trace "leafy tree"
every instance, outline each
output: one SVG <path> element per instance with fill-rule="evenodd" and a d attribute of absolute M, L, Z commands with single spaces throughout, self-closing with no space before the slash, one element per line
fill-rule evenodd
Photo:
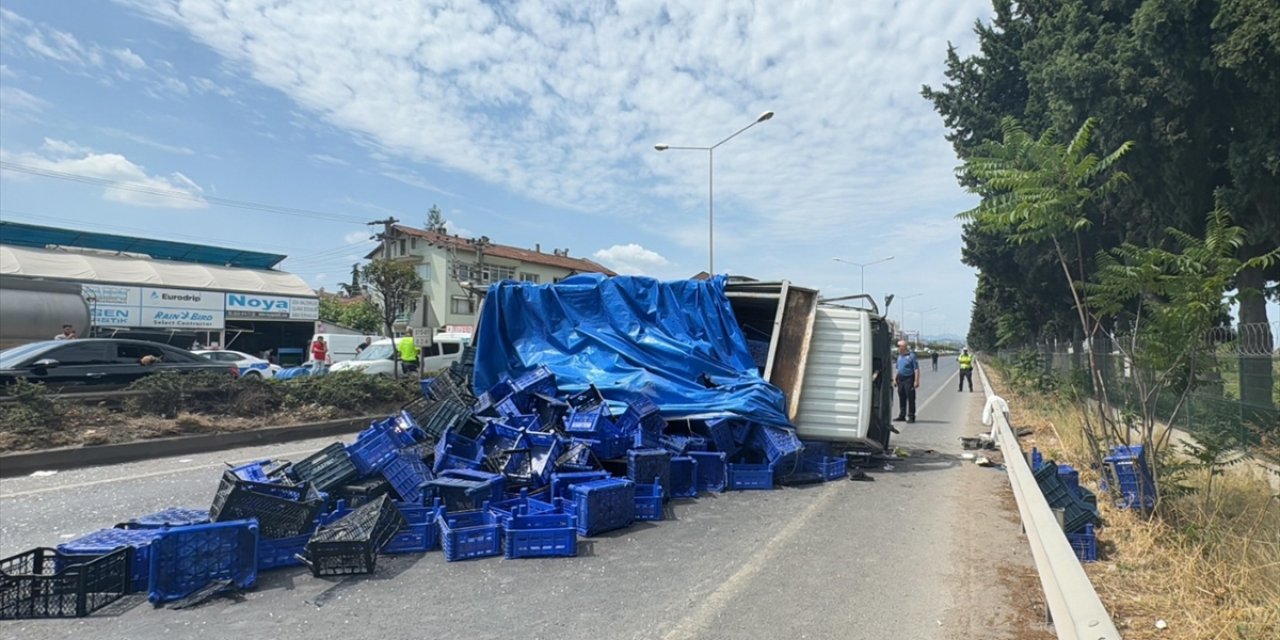
<path fill-rule="evenodd" d="M 428 217 L 424 227 L 429 231 L 440 233 L 446 233 L 446 224 L 441 209 L 434 203 L 428 212 Z"/>
<path fill-rule="evenodd" d="M 353 297 L 363 293 L 363 289 L 360 280 L 361 279 L 359 265 L 354 262 L 351 267 L 351 277 L 350 281 L 339 285 L 342 291 L 342 295 L 349 297 Z"/>
<path fill-rule="evenodd" d="M 376 307 L 387 336 L 394 337 L 393 326 L 399 316 L 405 313 L 411 313 L 415 307 L 415 301 L 420 297 L 424 284 L 421 278 L 410 263 L 385 259 L 374 259 L 362 269 L 362 279 L 374 295 L 373 303 Z M 398 360 L 398 350 L 393 348 L 393 359 Z"/>
<path fill-rule="evenodd" d="M 365 333 L 379 333 L 383 321 L 379 307 L 368 299 L 362 299 L 357 301 L 346 304 L 342 310 L 340 324 Z"/>
<path fill-rule="evenodd" d="M 324 322 L 339 324 L 343 324 L 342 320 L 342 316 L 345 309 L 345 305 L 337 299 L 328 295 L 325 295 L 320 298 L 319 305 L 319 319 Z"/>

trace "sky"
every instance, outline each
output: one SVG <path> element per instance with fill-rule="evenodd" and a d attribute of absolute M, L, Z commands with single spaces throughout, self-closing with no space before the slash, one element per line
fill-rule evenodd
<path fill-rule="evenodd" d="M 372 246 L 368 222 L 391 216 L 421 226 L 431 205 L 441 207 L 451 232 L 524 247 L 565 248 L 619 272 L 684 279 L 708 267 L 708 152 L 654 149 L 655 144 L 708 147 L 753 122 L 766 110 L 777 114 L 717 148 L 713 158 L 715 271 L 791 281 L 831 297 L 859 293 L 861 268 L 848 264 L 894 258 L 865 268 L 866 290 L 878 299 L 895 294 L 890 316 L 930 335 L 966 334 L 976 273 L 961 263 L 960 223 L 953 216 L 976 203 L 954 180 L 955 159 L 940 118 L 919 94 L 921 84 L 940 85 L 948 41 L 967 54 L 974 49 L 973 23 L 990 15 L 990 0 L 823 2 L 660 2 L 645 0 L 537 2 L 423 1 L 3 0 L 0 9 L 0 219 L 284 253 L 281 268 L 303 276 L 312 287 L 333 290 Z"/>

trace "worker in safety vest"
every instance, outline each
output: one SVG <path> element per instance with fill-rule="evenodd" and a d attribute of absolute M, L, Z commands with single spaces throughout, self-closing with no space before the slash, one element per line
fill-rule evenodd
<path fill-rule="evenodd" d="M 963 391 L 966 379 L 968 381 L 969 391 L 973 393 L 973 381 L 972 377 L 973 369 L 973 357 L 969 352 L 967 348 L 964 348 L 958 358 L 960 370 L 960 374 L 958 391 Z"/>
<path fill-rule="evenodd" d="M 412 336 L 404 336 L 397 341 L 396 345 L 402 365 L 403 371 L 407 373 L 417 371 L 418 363 L 418 350 L 416 345 Z"/>

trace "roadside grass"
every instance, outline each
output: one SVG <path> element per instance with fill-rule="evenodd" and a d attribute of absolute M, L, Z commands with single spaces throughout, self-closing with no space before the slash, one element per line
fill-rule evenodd
<path fill-rule="evenodd" d="M 1100 494 L 1099 507 L 1105 526 L 1098 531 L 1100 561 L 1084 567 L 1125 638 L 1139 640 L 1148 638 L 1198 640 L 1211 639 L 1258 640 L 1280 638 L 1280 501 L 1260 469 L 1238 464 L 1211 478 L 1206 469 L 1192 468 L 1178 482 L 1186 491 L 1164 495 L 1157 516 L 1116 509 Z M 1046 458 L 1070 463 L 1080 469 L 1081 481 L 1096 488 L 1099 477 L 1088 452 L 1078 408 L 1051 395 L 1022 393 L 1006 384 L 998 367 L 987 367 L 987 374 L 1010 404 L 1014 424 L 1035 429 L 1034 442 Z M 1161 619 L 1168 627 L 1162 630 L 1156 627 Z"/>

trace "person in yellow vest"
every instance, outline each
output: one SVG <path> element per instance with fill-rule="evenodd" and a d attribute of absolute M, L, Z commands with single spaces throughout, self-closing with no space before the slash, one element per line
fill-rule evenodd
<path fill-rule="evenodd" d="M 397 340 L 396 347 L 399 353 L 399 357 L 402 365 L 402 369 L 405 373 L 416 372 L 418 365 L 418 350 L 416 345 L 412 336 L 403 336 Z"/>
<path fill-rule="evenodd" d="M 960 374 L 958 391 L 963 391 L 966 379 L 968 381 L 969 391 L 973 393 L 973 381 L 972 377 L 973 369 L 973 357 L 969 352 L 967 348 L 964 348 L 958 358 L 960 370 Z"/>

